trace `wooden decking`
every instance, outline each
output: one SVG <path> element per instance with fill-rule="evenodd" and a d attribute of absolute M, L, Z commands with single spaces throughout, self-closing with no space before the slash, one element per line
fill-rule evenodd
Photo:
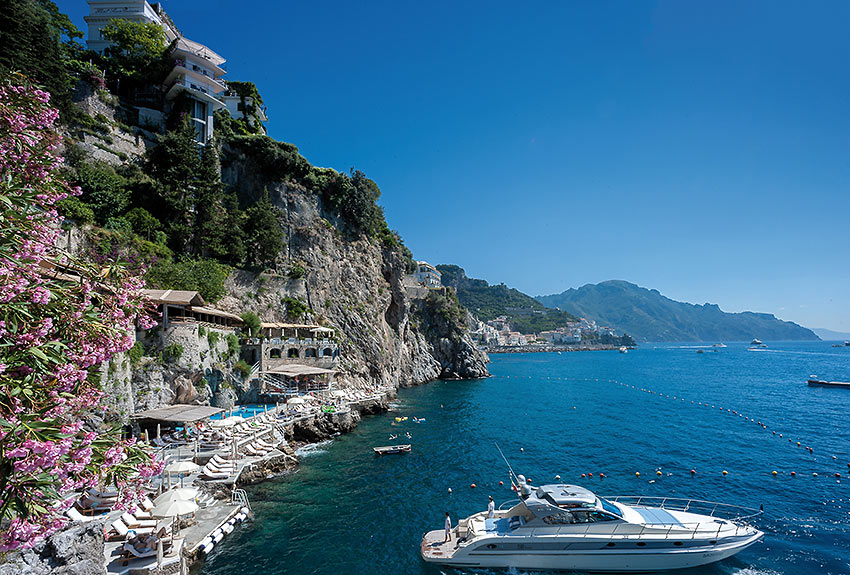
<path fill-rule="evenodd" d="M 436 530 L 426 533 L 421 543 L 421 551 L 423 558 L 450 558 L 453 554 L 458 542 L 455 529 L 452 534 L 452 540 L 444 543 L 445 534 L 445 530 Z"/>

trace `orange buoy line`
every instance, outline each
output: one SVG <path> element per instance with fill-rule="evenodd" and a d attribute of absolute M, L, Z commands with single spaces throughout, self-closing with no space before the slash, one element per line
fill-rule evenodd
<path fill-rule="evenodd" d="M 687 404 L 686 398 L 675 395 L 666 394 L 653 390 L 623 383 L 614 379 L 582 378 L 572 377 L 546 376 L 547 380 L 579 382 L 597 382 L 601 381 L 616 384 L 622 387 L 654 395 L 661 399 L 672 399 Z M 705 402 L 690 400 L 691 405 L 717 410 L 726 414 L 736 416 L 746 422 L 751 422 L 768 431 L 768 424 L 733 409 Z M 525 375 L 504 375 L 499 377 L 510 379 L 525 379 L 532 380 L 541 378 Z M 796 442 L 798 447 L 803 447 L 807 453 L 814 454 L 814 448 L 801 442 Z M 771 429 L 771 435 L 780 438 L 784 438 L 784 434 Z M 593 473 L 582 473 L 581 478 L 593 477 Z M 693 477 L 697 476 L 696 469 L 690 469 L 689 473 Z M 774 470 L 769 474 L 775 477 L 780 476 L 779 472 Z M 720 472 L 724 477 L 730 474 L 727 469 Z M 790 471 L 790 477 L 797 477 L 797 471 Z M 831 475 L 840 480 L 841 474 L 836 472 Z M 811 477 L 817 477 L 821 475 L 817 472 L 812 472 Z M 609 476 L 603 473 L 598 473 L 600 479 Z M 640 472 L 635 472 L 635 477 L 640 478 Z M 838 459 L 837 455 L 832 455 L 833 461 Z M 662 473 L 658 470 L 656 475 L 660 477 Z M 788 439 L 789 443 L 794 443 L 793 439 Z M 846 464 L 850 469 L 850 461 Z M 572 409 L 578 409 L 575 405 Z M 521 453 L 525 450 L 521 448 Z"/>
<path fill-rule="evenodd" d="M 729 413 L 745 420 L 743 421 L 751 421 L 760 427 L 764 430 L 768 430 L 767 424 L 761 421 L 729 408 L 719 407 L 719 411 Z M 670 394 L 665 394 L 645 388 L 639 388 L 635 386 L 611 380 L 612 382 L 623 387 L 647 393 L 652 395 L 656 395 L 660 398 L 670 398 Z M 696 401 L 691 400 L 690 404 L 697 406 L 702 406 L 714 409 L 716 406 L 706 402 Z M 814 454 L 814 448 L 810 446 L 803 446 L 803 443 L 798 441 L 796 446 L 804 447 L 807 452 Z M 773 430 L 771 435 L 782 438 L 783 434 Z M 833 461 L 838 459 L 837 455 L 832 455 Z M 834 474 L 835 477 L 840 477 L 840 474 Z M 847 462 L 848 468 L 850 468 L 850 462 Z M 684 397 L 678 399 L 685 401 Z M 793 443 L 792 439 L 787 440 Z M 673 396 L 674 400 L 677 397 Z"/>

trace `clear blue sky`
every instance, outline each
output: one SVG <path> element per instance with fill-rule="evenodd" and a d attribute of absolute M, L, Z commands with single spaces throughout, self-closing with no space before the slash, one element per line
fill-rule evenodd
<path fill-rule="evenodd" d="M 357 166 L 379 184 L 388 221 L 421 260 L 462 265 L 470 275 L 539 295 L 609 279 L 626 279 L 683 301 L 718 303 L 725 311 L 761 310 L 808 326 L 850 331 L 850 223 L 850 2 L 581 2 L 314 2 L 165 0 L 165 8 L 188 37 L 210 46 L 228 59 L 228 78 L 256 82 L 269 108 L 271 136 L 296 144 L 312 163 L 344 170 Z M 83 30 L 84 0 L 60 0 L 58 4 Z"/>

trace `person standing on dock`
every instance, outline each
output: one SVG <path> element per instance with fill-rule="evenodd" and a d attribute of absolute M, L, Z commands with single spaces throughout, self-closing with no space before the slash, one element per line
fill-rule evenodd
<path fill-rule="evenodd" d="M 451 533 L 452 525 L 449 512 L 447 510 L 445 520 L 445 536 L 444 543 L 451 541 Z"/>
<path fill-rule="evenodd" d="M 488 509 L 488 518 L 494 518 L 495 512 L 495 507 L 494 500 L 492 496 L 489 496 Z"/>

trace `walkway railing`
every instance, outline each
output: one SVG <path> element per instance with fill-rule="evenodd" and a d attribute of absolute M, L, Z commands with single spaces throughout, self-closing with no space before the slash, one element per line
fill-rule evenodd
<path fill-rule="evenodd" d="M 251 506 L 248 499 L 247 494 L 244 489 L 233 489 L 231 496 L 231 503 L 245 507 L 246 507 L 251 511 Z"/>

